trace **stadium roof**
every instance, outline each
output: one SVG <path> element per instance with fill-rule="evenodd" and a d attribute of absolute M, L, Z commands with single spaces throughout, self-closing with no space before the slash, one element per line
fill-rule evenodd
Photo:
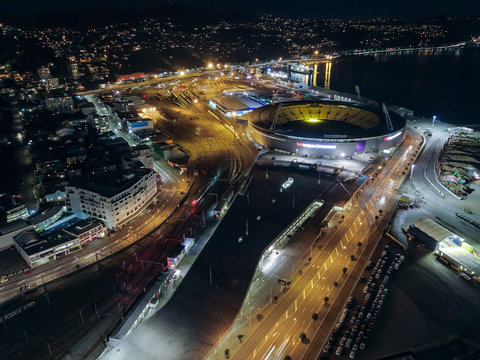
<path fill-rule="evenodd" d="M 255 110 L 248 115 L 250 122 L 256 126 L 265 130 L 270 130 L 274 124 L 273 132 L 289 136 L 324 138 L 351 138 L 380 136 L 392 133 L 401 129 L 405 126 L 405 119 L 399 115 L 389 112 L 393 127 L 393 131 L 388 128 L 385 115 L 380 107 L 376 107 L 360 104 L 332 101 L 289 101 L 264 106 Z"/>

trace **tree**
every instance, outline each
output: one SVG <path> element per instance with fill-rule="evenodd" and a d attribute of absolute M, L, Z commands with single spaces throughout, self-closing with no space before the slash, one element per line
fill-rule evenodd
<path fill-rule="evenodd" d="M 318 320 L 318 314 L 317 313 L 313 313 L 312 315 L 312 319 L 315 321 Z"/>
<path fill-rule="evenodd" d="M 273 298 L 273 299 L 275 303 L 278 299 L 278 296 L 275 295 Z"/>
<path fill-rule="evenodd" d="M 307 338 L 306 334 L 303 332 L 300 333 L 300 338 L 302 343 L 305 342 L 305 341 Z"/>
<path fill-rule="evenodd" d="M 383 210 L 381 209 L 379 209 L 379 214 L 382 214 L 383 212 Z"/>
<path fill-rule="evenodd" d="M 244 335 L 240 334 L 237 336 L 237 337 L 240 343 L 242 343 L 242 342 Z"/>
<path fill-rule="evenodd" d="M 224 355 L 225 353 L 225 358 L 228 359 L 229 359 L 229 354 L 230 356 L 229 351 L 231 351 L 227 348 L 226 350 L 225 348 Z"/>
<path fill-rule="evenodd" d="M 357 245 L 359 247 L 360 247 L 364 244 L 362 242 L 358 242 Z"/>
<path fill-rule="evenodd" d="M 338 283 L 338 282 L 335 281 L 333 284 L 336 288 L 339 284 Z"/>
<path fill-rule="evenodd" d="M 285 356 L 284 360 L 292 360 L 292 358 L 288 355 L 286 356 Z"/>
<path fill-rule="evenodd" d="M 356 259 L 354 255 L 352 254 L 350 257 L 351 261 L 355 261 L 355 259 Z"/>
<path fill-rule="evenodd" d="M 379 217 L 377 214 L 375 217 L 376 222 L 377 220 L 378 222 Z"/>
<path fill-rule="evenodd" d="M 308 260 L 310 263 L 312 261 L 312 257 L 309 257 Z"/>
<path fill-rule="evenodd" d="M 328 303 L 329 299 L 329 297 L 327 296 L 325 297 L 324 298 L 324 302 L 327 303 Z"/>
<path fill-rule="evenodd" d="M 257 320 L 260 321 L 263 319 L 263 315 L 259 313 L 256 315 Z"/>
<path fill-rule="evenodd" d="M 345 275 L 348 269 L 347 268 L 347 267 L 344 267 L 342 270 Z"/>

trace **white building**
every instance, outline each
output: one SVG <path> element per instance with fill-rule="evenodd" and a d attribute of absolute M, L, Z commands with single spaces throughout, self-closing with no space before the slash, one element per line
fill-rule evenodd
<path fill-rule="evenodd" d="M 72 211 L 80 218 L 94 217 L 104 221 L 109 229 L 114 229 L 121 226 L 132 219 L 148 205 L 153 200 L 157 193 L 157 186 L 155 174 L 151 169 L 137 169 L 115 174 L 106 174 L 99 177 L 94 181 L 89 180 L 73 185 L 66 186 L 66 206 L 68 211 Z"/>
<path fill-rule="evenodd" d="M 104 237 L 108 232 L 103 222 L 95 219 L 78 220 L 72 225 L 64 229 L 60 229 L 41 233 L 33 230 L 27 230 L 22 232 L 14 237 L 14 244 L 20 254 L 29 266 L 45 263 L 50 260 L 82 249 L 83 246 L 95 239 Z"/>

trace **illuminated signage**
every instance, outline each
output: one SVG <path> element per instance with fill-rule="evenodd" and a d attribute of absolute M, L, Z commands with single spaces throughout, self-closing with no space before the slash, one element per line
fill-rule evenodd
<path fill-rule="evenodd" d="M 297 146 L 301 147 L 317 149 L 336 149 L 336 145 L 315 144 L 313 144 L 305 143 L 301 142 L 297 142 Z"/>
<path fill-rule="evenodd" d="M 401 131 L 393 135 L 386 137 L 384 137 L 384 141 L 389 141 L 394 139 L 398 137 L 403 133 Z"/>
<path fill-rule="evenodd" d="M 143 121 L 139 122 L 135 122 L 131 123 L 131 127 L 133 128 L 144 127 L 148 126 L 148 121 Z"/>

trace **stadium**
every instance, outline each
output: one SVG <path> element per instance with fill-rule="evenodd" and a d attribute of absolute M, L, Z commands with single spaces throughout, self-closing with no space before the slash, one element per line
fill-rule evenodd
<path fill-rule="evenodd" d="M 383 108 L 354 103 L 327 101 L 290 101 L 263 106 L 254 110 L 247 115 L 249 133 L 253 141 L 262 146 L 274 150 L 288 153 L 299 156 L 307 156 L 341 158 L 350 157 L 357 153 L 374 152 L 382 151 L 388 153 L 402 142 L 404 135 L 405 119 L 400 115 Z"/>

